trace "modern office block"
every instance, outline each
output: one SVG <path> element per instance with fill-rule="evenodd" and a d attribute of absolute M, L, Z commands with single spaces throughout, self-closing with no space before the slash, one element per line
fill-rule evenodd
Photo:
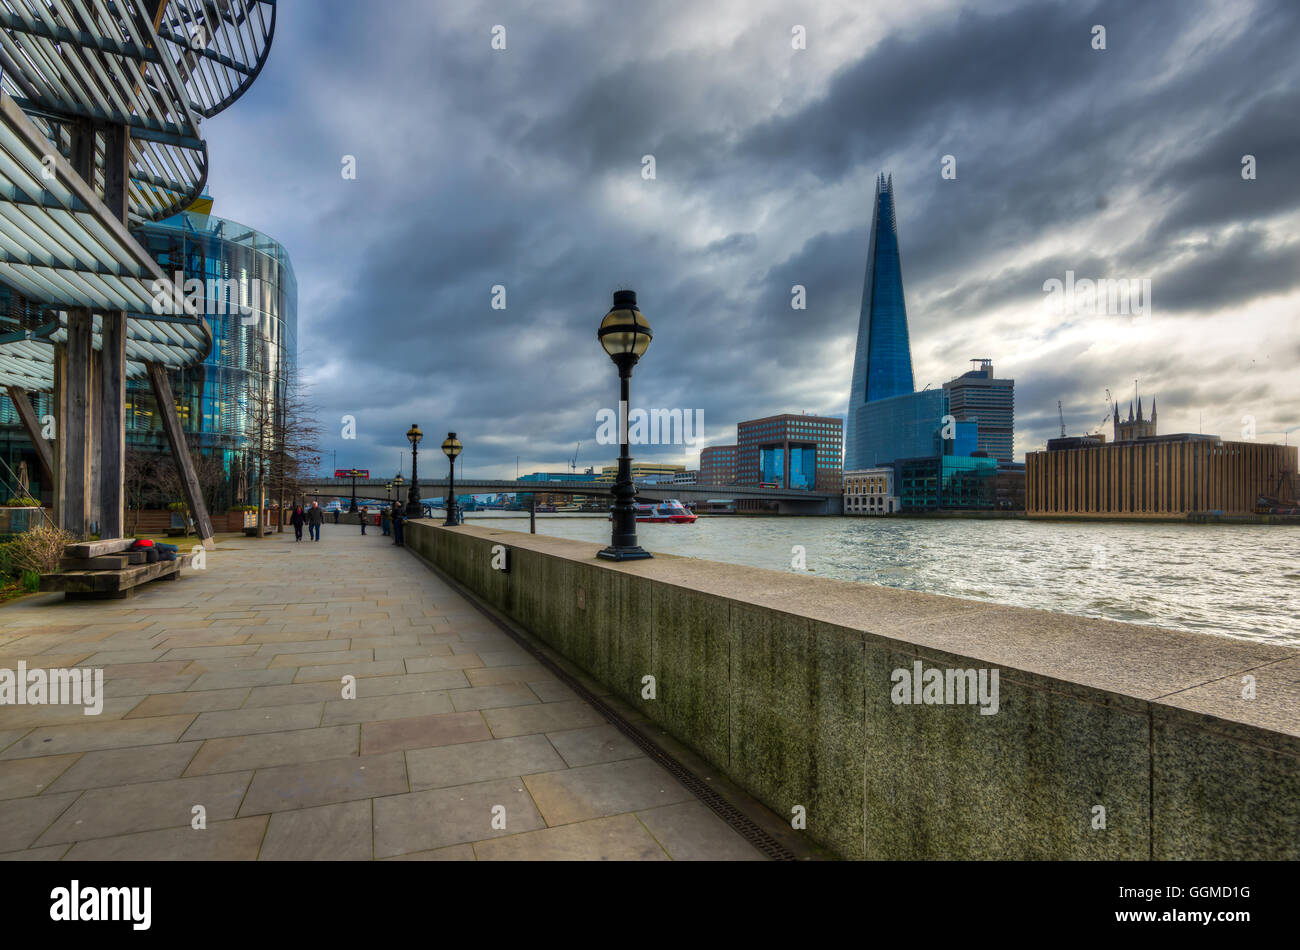
<path fill-rule="evenodd" d="M 1149 437 L 1087 447 L 1028 453 L 1026 457 L 1026 512 L 1031 517 L 1181 518 L 1192 512 L 1221 512 L 1228 515 L 1253 513 L 1261 495 L 1294 501 L 1297 447 L 1253 442 L 1228 442 L 1211 435 L 1181 434 Z"/>
<path fill-rule="evenodd" d="M 737 446 L 733 444 L 706 447 L 701 450 L 698 483 L 703 484 L 724 486 L 736 484 L 737 474 Z"/>
<path fill-rule="evenodd" d="M 943 388 L 948 393 L 949 411 L 957 421 L 976 423 L 978 427 L 976 450 L 1004 462 L 1012 461 L 1014 444 L 1014 380 L 995 377 L 992 361 L 987 359 L 971 360 L 975 368 L 945 383 Z M 971 454 L 958 452 L 954 454 Z"/>
<path fill-rule="evenodd" d="M 993 509 L 996 503 L 996 483 L 998 460 L 986 457 L 967 457 L 951 455 L 899 460 L 894 463 L 900 511 L 936 511 L 942 509 Z"/>
<path fill-rule="evenodd" d="M 841 491 L 843 421 L 837 418 L 794 414 L 785 414 L 738 423 L 737 483 L 743 485 L 773 485 L 777 487 L 837 492 Z"/>

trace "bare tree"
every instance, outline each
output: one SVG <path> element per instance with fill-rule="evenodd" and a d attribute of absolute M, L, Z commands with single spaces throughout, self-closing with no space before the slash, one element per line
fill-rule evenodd
<path fill-rule="evenodd" d="M 270 471 L 272 484 L 280 499 L 282 512 L 287 499 L 295 503 L 304 493 L 302 479 L 314 471 L 319 462 L 319 441 L 321 437 L 318 408 L 313 401 L 309 386 L 304 382 L 295 360 L 289 359 L 281 374 L 282 397 L 279 406 L 279 424 L 276 431 Z"/>
<path fill-rule="evenodd" d="M 158 463 L 162 456 L 158 453 L 142 450 L 128 445 L 124 460 L 125 477 L 124 482 L 126 503 L 129 514 L 128 534 L 135 535 L 138 526 L 140 510 L 145 507 L 146 499 L 156 493 Z"/>
<path fill-rule="evenodd" d="M 129 534 L 135 534 L 138 527 L 140 510 L 150 507 L 165 507 L 173 503 L 186 501 L 182 478 L 170 453 L 128 447 L 125 459 L 125 478 L 126 498 L 130 513 Z M 203 453 L 191 446 L 188 452 L 208 511 L 215 510 L 224 489 L 227 478 L 221 459 Z"/>
<path fill-rule="evenodd" d="M 293 356 L 278 349 L 273 353 L 266 341 L 258 340 L 250 359 L 249 386 L 242 399 L 251 428 L 246 468 L 255 481 L 260 510 L 264 510 L 269 497 L 278 497 L 280 513 L 303 492 L 302 480 L 319 462 L 319 442 L 321 435 L 318 412 Z M 284 531 L 282 516 L 277 530 Z"/>

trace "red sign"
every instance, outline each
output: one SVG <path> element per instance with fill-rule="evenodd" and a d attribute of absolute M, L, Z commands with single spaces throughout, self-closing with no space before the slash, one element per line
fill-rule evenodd
<path fill-rule="evenodd" d="M 369 471 L 356 469 L 336 469 L 334 473 L 334 477 L 339 478 L 369 478 Z"/>

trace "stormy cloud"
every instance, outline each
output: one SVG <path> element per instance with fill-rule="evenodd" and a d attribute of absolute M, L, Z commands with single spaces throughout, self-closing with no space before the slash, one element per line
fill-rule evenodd
<path fill-rule="evenodd" d="M 917 386 L 937 386 L 983 356 L 1017 382 L 1017 455 L 1055 435 L 1059 398 L 1072 431 L 1097 428 L 1109 396 L 1126 403 L 1134 384 L 1158 398 L 1163 431 L 1207 430 L 1232 438 L 1243 414 L 1255 415 L 1261 433 L 1287 430 L 1300 412 L 1297 380 L 1300 190 L 1300 6 L 1287 0 L 955 4 L 720 2 L 430 4 L 425 0 L 287 0 L 266 71 L 238 108 L 209 122 L 214 212 L 271 233 L 289 249 L 300 285 L 298 356 L 323 417 L 326 457 L 386 474 L 409 462 L 403 433 L 414 420 L 432 437 L 456 429 L 472 474 L 563 469 L 580 441 L 579 466 L 611 464 L 612 447 L 595 445 L 596 412 L 617 401 L 616 376 L 594 333 L 615 288 L 635 287 L 656 337 L 633 379 L 636 405 L 704 410 L 708 442 L 732 441 L 736 421 L 784 411 L 845 414 L 876 174 L 892 173 Z M 1042 285 L 1071 271 L 1086 278 L 1151 280 L 1152 317 L 1051 314 Z M 643 447 L 638 457 L 695 464 L 699 447 Z M 342 415 L 357 417 L 357 440 L 340 438 Z M 806 287 L 807 310 L 791 309 L 793 286 Z M 506 27 L 506 50 L 491 49 L 493 26 Z M 793 27 L 804 26 L 807 49 L 792 48 Z M 1106 27 L 1106 49 L 1092 48 L 1096 25 Z M 944 155 L 955 160 L 955 180 L 940 175 Z M 505 288 L 506 309 L 492 309 L 494 287 Z M 340 174 L 346 156 L 356 159 L 355 181 Z M 654 156 L 655 178 L 643 178 L 644 156 Z"/>

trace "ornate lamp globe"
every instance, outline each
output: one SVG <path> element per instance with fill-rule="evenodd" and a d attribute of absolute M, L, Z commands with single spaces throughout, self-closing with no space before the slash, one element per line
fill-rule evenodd
<path fill-rule="evenodd" d="M 406 436 L 412 445 L 416 447 L 423 438 L 423 434 L 417 424 L 412 424 L 411 428 L 407 431 Z"/>
<path fill-rule="evenodd" d="M 598 339 L 605 351 L 620 368 L 633 366 L 647 350 L 652 339 L 652 330 L 643 313 L 638 309 L 635 291 L 621 290 L 614 293 L 612 306 L 603 319 L 598 330 Z"/>
<path fill-rule="evenodd" d="M 449 432 L 447 438 L 442 444 L 441 448 L 445 455 L 450 459 L 454 460 L 463 450 L 463 445 L 456 437 L 456 432 Z"/>

